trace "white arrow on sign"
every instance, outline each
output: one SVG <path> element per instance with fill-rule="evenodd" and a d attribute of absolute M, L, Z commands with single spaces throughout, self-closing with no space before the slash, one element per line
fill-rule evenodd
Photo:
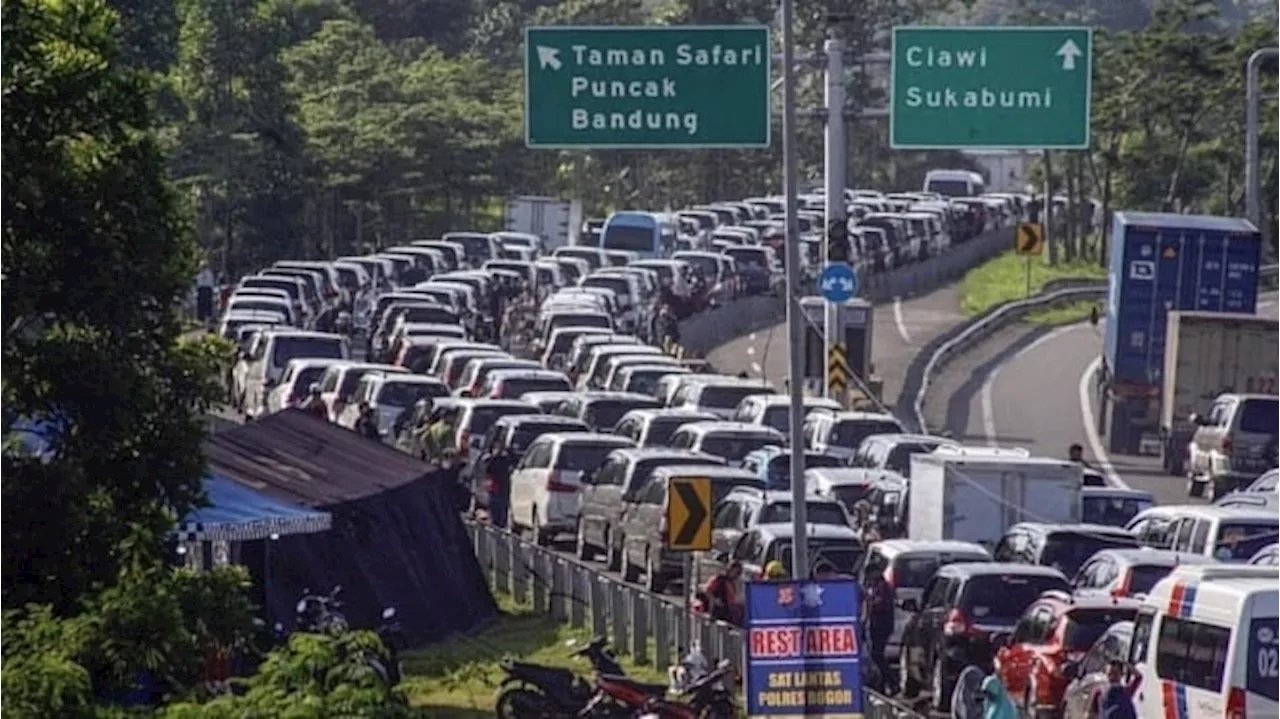
<path fill-rule="evenodd" d="M 537 52 L 540 69 L 545 69 L 549 67 L 553 70 L 558 70 L 562 68 L 562 63 L 558 56 L 559 52 L 557 48 L 542 46 L 537 46 Z"/>
<path fill-rule="evenodd" d="M 1079 47 L 1071 39 L 1067 39 L 1060 47 L 1055 54 L 1062 58 L 1062 69 L 1068 71 L 1074 70 L 1076 66 L 1076 59 L 1084 54 Z"/>

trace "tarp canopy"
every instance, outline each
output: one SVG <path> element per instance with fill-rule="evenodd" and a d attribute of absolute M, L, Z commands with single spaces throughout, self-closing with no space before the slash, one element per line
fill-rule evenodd
<path fill-rule="evenodd" d="M 249 541 L 295 534 L 307 534 L 329 530 L 333 520 L 330 513 L 312 509 L 271 497 L 224 476 L 209 472 L 204 479 L 204 488 L 211 506 L 192 510 L 179 524 L 176 530 L 179 541 Z"/>

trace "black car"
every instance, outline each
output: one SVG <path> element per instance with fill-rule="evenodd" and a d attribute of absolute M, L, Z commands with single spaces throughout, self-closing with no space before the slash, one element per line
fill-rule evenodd
<path fill-rule="evenodd" d="M 1083 564 L 1099 550 L 1139 548 L 1142 544 L 1137 537 L 1120 527 L 1091 524 L 1051 524 L 1032 522 L 1022 522 L 1011 527 L 997 545 L 992 557 L 998 562 L 1035 564 L 1056 568 L 1068 577 L 1074 576 Z"/>
<path fill-rule="evenodd" d="M 914 698 L 924 685 L 931 687 L 933 705 L 940 711 L 948 711 L 958 675 L 966 666 L 975 665 L 988 673 L 992 672 L 994 655 L 1004 638 L 1010 635 L 1025 609 L 1047 590 L 1071 591 L 1067 577 L 1055 569 L 1031 564 L 994 563 L 957 563 L 940 567 L 923 588 L 921 604 L 906 598 L 900 607 L 911 615 L 904 628 L 900 664 L 900 684 L 904 697 Z"/>

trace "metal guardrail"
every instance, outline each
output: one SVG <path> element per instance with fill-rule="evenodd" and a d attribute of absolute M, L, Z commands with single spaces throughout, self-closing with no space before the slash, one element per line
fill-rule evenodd
<path fill-rule="evenodd" d="M 534 611 L 609 639 L 614 651 L 643 665 L 651 664 L 663 672 L 677 663 L 695 637 L 706 657 L 711 661 L 727 658 L 740 674 L 743 660 L 743 631 L 738 627 L 689 612 L 677 598 L 656 594 L 614 578 L 574 558 L 537 545 L 501 528 L 467 521 L 466 526 L 484 575 L 493 589 L 511 595 L 517 603 L 531 602 Z M 865 715 L 868 719 L 920 719 L 924 716 L 882 695 L 868 691 Z"/>
<path fill-rule="evenodd" d="M 1042 292 L 1033 296 L 1000 304 L 972 319 L 934 350 L 926 365 L 914 398 L 913 411 L 917 425 L 921 432 L 927 432 L 928 428 L 924 415 L 924 404 L 933 378 L 953 360 L 994 333 L 1022 319 L 1029 314 L 1074 302 L 1104 300 L 1108 291 L 1108 280 L 1091 278 L 1062 278 L 1047 282 Z M 1270 289 L 1276 287 L 1278 265 L 1268 265 L 1259 268 L 1259 285 Z"/>

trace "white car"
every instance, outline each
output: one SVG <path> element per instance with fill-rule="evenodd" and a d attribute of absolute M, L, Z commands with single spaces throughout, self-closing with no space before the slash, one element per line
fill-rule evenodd
<path fill-rule="evenodd" d="M 278 384 L 269 391 L 264 402 L 264 414 L 271 414 L 301 403 L 306 400 L 311 385 L 320 383 L 328 368 L 335 364 L 344 362 L 343 360 L 316 358 L 302 358 L 289 361 Z"/>
<path fill-rule="evenodd" d="M 631 440 L 609 434 L 574 432 L 543 434 L 530 445 L 512 473 L 511 488 L 510 523 L 513 528 L 524 527 L 531 530 L 537 543 L 545 545 L 558 533 L 567 533 L 575 531 L 579 508 L 581 479 L 585 471 L 597 469 L 613 450 L 635 446 Z"/>

